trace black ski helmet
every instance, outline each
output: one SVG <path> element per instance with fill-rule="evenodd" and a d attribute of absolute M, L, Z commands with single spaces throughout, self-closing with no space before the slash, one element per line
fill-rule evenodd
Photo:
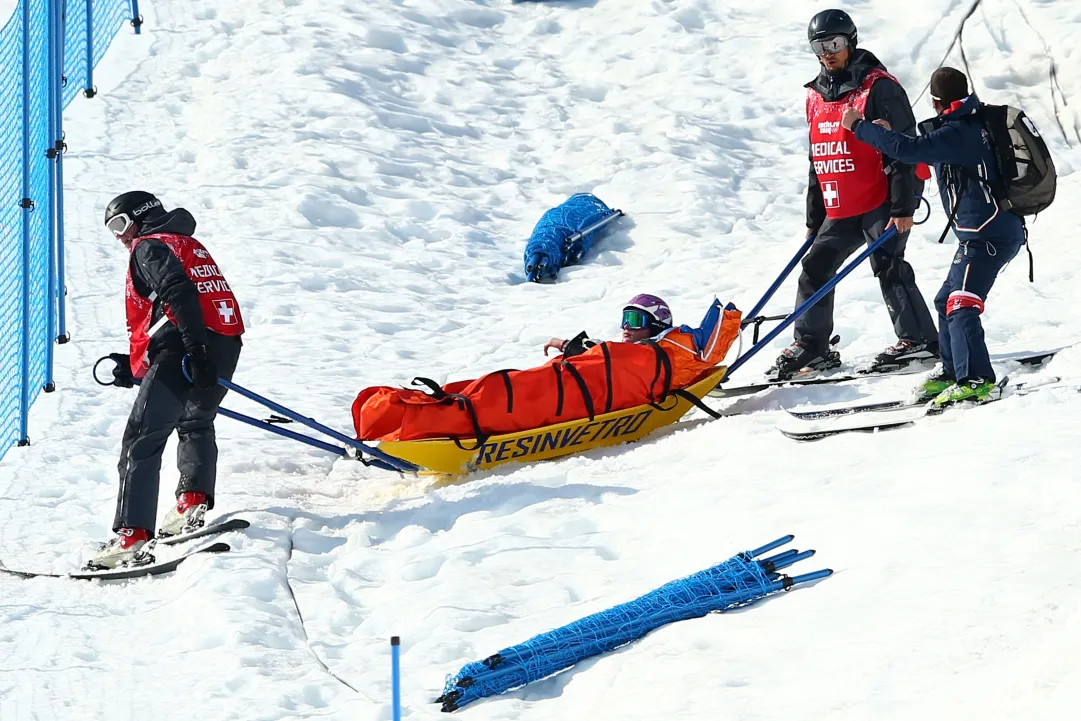
<path fill-rule="evenodd" d="M 850 47 L 855 48 L 857 44 L 857 29 L 851 17 L 844 11 L 837 9 L 829 9 L 817 13 L 811 20 L 808 26 L 808 42 L 820 39 L 839 35 L 847 38 Z"/>
<path fill-rule="evenodd" d="M 147 220 L 152 220 L 165 214 L 161 201 L 151 193 L 144 191 L 130 191 L 115 197 L 106 207 L 104 221 L 106 227 L 117 216 L 124 214 L 141 229 L 143 224 Z"/>

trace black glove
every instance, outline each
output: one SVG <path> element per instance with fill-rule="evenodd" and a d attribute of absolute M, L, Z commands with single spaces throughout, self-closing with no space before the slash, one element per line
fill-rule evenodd
<path fill-rule="evenodd" d="M 210 356 L 206 345 L 198 345 L 188 349 L 187 357 L 189 374 L 193 384 L 197 389 L 206 390 L 214 387 L 218 381 L 218 374 L 216 366 Z"/>
<path fill-rule="evenodd" d="M 568 341 L 563 348 L 563 357 L 568 358 L 580 355 L 597 344 L 598 342 L 589 338 L 586 331 L 582 331 L 576 336 Z"/>
<path fill-rule="evenodd" d="M 114 361 L 115 365 L 112 372 L 114 379 L 112 385 L 124 388 L 132 388 L 134 385 L 134 378 L 131 369 L 129 354 L 116 353 L 112 353 L 107 356 Z"/>

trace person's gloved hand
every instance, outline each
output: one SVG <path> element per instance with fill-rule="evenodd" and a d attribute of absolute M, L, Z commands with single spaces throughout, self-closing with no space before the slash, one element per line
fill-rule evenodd
<path fill-rule="evenodd" d="M 216 366 L 210 356 L 206 345 L 197 345 L 188 349 L 187 357 L 188 361 L 188 370 L 193 384 L 197 389 L 206 390 L 214 387 L 218 381 L 218 374 Z"/>
<path fill-rule="evenodd" d="M 129 354 L 116 353 L 112 353 L 107 356 L 115 363 L 112 373 L 114 378 L 112 385 L 124 388 L 132 388 L 134 385 L 134 377 L 132 373 Z"/>

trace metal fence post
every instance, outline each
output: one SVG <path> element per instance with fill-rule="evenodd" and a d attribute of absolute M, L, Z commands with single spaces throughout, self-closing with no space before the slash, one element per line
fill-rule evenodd
<path fill-rule="evenodd" d="M 86 79 L 83 92 L 84 96 L 91 99 L 96 93 L 93 84 L 94 50 L 93 41 L 93 0 L 86 0 Z"/>
<path fill-rule="evenodd" d="M 55 60 L 55 69 L 52 75 L 56 108 L 55 123 L 53 132 L 56 172 L 56 193 L 54 207 L 56 222 L 55 249 L 56 269 L 56 280 L 54 288 L 56 293 L 57 331 L 55 338 L 57 343 L 66 343 L 70 339 L 66 330 L 65 244 L 63 188 L 63 156 L 65 147 L 63 139 L 63 94 L 65 85 L 64 78 L 66 14 L 64 9 L 66 0 L 54 0 L 54 12 L 55 36 L 57 40 Z"/>
<path fill-rule="evenodd" d="M 132 18 L 131 23 L 134 29 L 136 35 L 141 34 L 141 25 L 143 24 L 143 20 L 139 12 L 138 5 L 138 0 L 131 0 L 131 6 Z"/>
<path fill-rule="evenodd" d="M 30 314 L 30 215 L 33 205 L 30 195 L 30 61 L 29 53 L 30 33 L 30 0 L 21 0 L 22 22 L 22 165 L 21 233 L 22 241 L 21 297 L 22 319 L 21 329 L 22 341 L 20 372 L 20 427 L 18 445 L 29 445 L 28 430 L 29 392 Z"/>
<path fill-rule="evenodd" d="M 44 388 L 45 392 L 52 392 L 55 388 L 53 373 L 54 369 L 54 341 L 56 330 L 56 260 L 58 220 L 55 211 L 58 192 L 56 150 L 53 140 L 56 136 L 57 118 L 59 111 L 59 101 L 56 91 L 61 71 L 57 64 L 58 39 L 57 32 L 57 7 L 59 0 L 48 0 L 46 12 L 47 44 L 47 89 L 48 129 L 46 155 L 52 161 L 49 166 L 49 201 L 46 304 L 46 374 Z"/>

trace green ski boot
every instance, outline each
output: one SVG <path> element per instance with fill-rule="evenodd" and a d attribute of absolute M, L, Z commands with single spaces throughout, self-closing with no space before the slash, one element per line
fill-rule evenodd
<path fill-rule="evenodd" d="M 950 376 L 945 375 L 943 371 L 939 370 L 926 379 L 916 390 L 915 395 L 915 402 L 920 403 L 930 401 L 935 398 L 944 391 L 954 385 L 957 382 Z"/>
<path fill-rule="evenodd" d="M 991 381 L 986 381 L 980 378 L 976 378 L 971 380 L 954 384 L 939 393 L 932 402 L 934 408 L 939 409 L 962 402 L 986 403 L 1001 398 L 1002 389 L 999 385 Z"/>

